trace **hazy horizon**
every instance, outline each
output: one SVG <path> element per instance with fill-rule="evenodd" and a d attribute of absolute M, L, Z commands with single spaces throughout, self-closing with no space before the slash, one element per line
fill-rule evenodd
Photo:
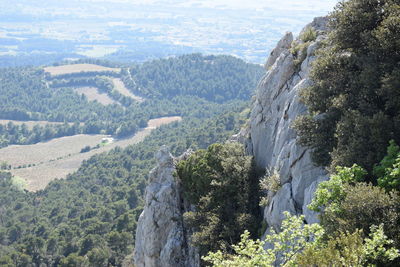
<path fill-rule="evenodd" d="M 4 2 L 0 11 L 0 56 L 27 55 L 41 53 L 73 56 L 104 57 L 115 60 L 143 61 L 148 59 L 194 52 L 209 54 L 227 54 L 236 56 L 251 62 L 262 64 L 269 52 L 287 30 L 297 34 L 313 17 L 327 15 L 338 1 L 334 0 L 323 1 L 311 0 L 306 1 L 286 0 L 279 1 L 266 0 L 261 2 L 253 0 L 244 1 L 234 0 L 191 0 L 187 1 L 177 0 L 140 0 L 136 1 L 122 0 L 44 0 L 40 2 L 29 0 L 22 0 L 17 3 Z"/>

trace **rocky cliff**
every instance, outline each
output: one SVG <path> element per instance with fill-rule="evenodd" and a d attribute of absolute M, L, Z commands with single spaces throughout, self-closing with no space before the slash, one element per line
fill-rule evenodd
<path fill-rule="evenodd" d="M 304 214 L 308 223 L 317 222 L 316 214 L 309 210 L 307 206 L 311 200 L 317 184 L 327 178 L 325 170 L 314 165 L 310 156 L 310 150 L 298 144 L 296 134 L 292 127 L 294 121 L 298 116 L 307 112 L 306 108 L 299 100 L 299 91 L 312 82 L 309 77 L 312 62 L 316 59 L 315 52 L 327 33 L 327 18 L 316 18 L 313 22 L 305 27 L 297 39 L 293 40 L 292 34 L 288 33 L 280 40 L 277 46 L 272 52 L 265 66 L 266 73 L 259 83 L 253 105 L 249 125 L 241 134 L 241 140 L 245 143 L 248 153 L 254 156 L 257 166 L 269 172 L 275 172 L 279 174 L 281 188 L 274 195 L 270 194 L 268 204 L 264 211 L 264 218 L 271 227 L 278 229 L 283 219 L 283 211 L 288 211 L 294 214 Z"/>
<path fill-rule="evenodd" d="M 145 206 L 143 211 L 139 218 L 137 227 L 134 257 L 134 262 L 136 267 L 192 267 L 199 266 L 199 257 L 196 249 L 190 245 L 190 232 L 184 225 L 182 216 L 184 212 L 190 210 L 188 204 L 184 202 L 181 196 L 179 181 L 173 175 L 175 168 L 174 162 L 180 159 L 174 159 L 171 155 L 166 147 L 162 147 L 156 155 L 157 165 L 149 174 L 149 184 L 146 188 L 145 199 Z M 186 158 L 186 155 L 181 156 Z"/>
<path fill-rule="evenodd" d="M 324 169 L 313 164 L 310 155 L 310 150 L 298 144 L 296 133 L 291 127 L 296 117 L 307 112 L 306 108 L 299 100 L 299 91 L 312 82 L 309 77 L 311 65 L 315 58 L 315 52 L 325 36 L 327 30 L 325 18 L 316 18 L 313 22 L 305 27 L 299 38 L 293 41 L 293 35 L 289 32 L 280 40 L 277 46 L 271 53 L 265 65 L 266 73 L 259 83 L 253 105 L 248 127 L 242 130 L 235 138 L 244 143 L 248 153 L 253 155 L 258 166 L 269 172 L 275 172 L 279 174 L 281 188 L 274 194 L 269 193 L 269 203 L 264 210 L 264 218 L 269 226 L 278 230 L 283 219 L 283 211 L 288 211 L 294 214 L 304 214 L 308 224 L 318 221 L 316 215 L 306 207 L 310 203 L 318 183 L 328 178 Z M 174 159 L 164 146 L 156 156 L 158 163 L 157 167 L 150 173 L 149 184 L 146 189 L 145 208 L 139 219 L 136 236 L 134 260 L 137 267 L 180 266 L 199 266 L 199 257 L 196 249 L 190 246 L 190 232 L 185 226 L 181 215 L 191 207 L 182 200 L 179 183 L 173 175 L 174 169 Z M 311 29 L 316 34 L 315 38 L 304 38 L 305 33 Z"/>

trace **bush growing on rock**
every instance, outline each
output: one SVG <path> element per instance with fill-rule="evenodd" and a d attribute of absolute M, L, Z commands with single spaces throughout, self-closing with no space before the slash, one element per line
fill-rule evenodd
<path fill-rule="evenodd" d="M 200 150 L 191 155 L 188 159 L 179 163 L 177 167 L 177 173 L 182 182 L 184 190 L 184 197 L 192 204 L 196 205 L 196 211 L 184 213 L 185 222 L 194 229 L 193 240 L 195 245 L 199 247 L 203 256 L 206 252 L 224 248 L 229 249 L 229 245 L 240 241 L 240 234 L 248 229 L 253 237 L 257 232 L 259 223 L 260 211 L 258 207 L 259 197 L 258 180 L 253 165 L 251 157 L 245 155 L 243 147 L 238 143 L 213 144 L 206 150 Z"/>

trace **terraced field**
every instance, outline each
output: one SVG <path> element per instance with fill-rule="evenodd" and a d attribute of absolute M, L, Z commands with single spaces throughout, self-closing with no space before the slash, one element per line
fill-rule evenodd
<path fill-rule="evenodd" d="M 112 81 L 114 85 L 114 89 L 116 90 L 123 95 L 126 96 L 130 97 L 139 102 L 143 102 L 144 100 L 145 99 L 141 97 L 134 94 L 126 88 L 124 84 L 121 79 L 117 78 L 113 78 Z"/>
<path fill-rule="evenodd" d="M 108 151 L 118 146 L 125 147 L 143 141 L 145 137 L 149 135 L 151 131 L 162 125 L 181 120 L 181 117 L 176 116 L 174 117 L 163 117 L 150 120 L 147 127 L 139 131 L 131 137 L 123 139 L 118 139 L 105 145 L 100 145 L 105 138 L 111 138 L 111 136 L 103 135 L 79 135 L 54 139 L 53 140 L 32 145 L 15 145 L 0 149 L 0 159 L 13 166 L 11 173 L 16 176 L 20 177 L 26 181 L 26 189 L 30 191 L 36 191 L 42 189 L 51 181 L 57 178 L 65 178 L 68 174 L 77 170 L 83 161 L 88 159 L 95 154 Z M 99 148 L 92 149 L 88 152 L 80 153 L 85 146 L 95 147 L 100 144 Z"/>
<path fill-rule="evenodd" d="M 81 87 L 73 89 L 76 93 L 85 95 L 89 101 L 93 101 L 95 100 L 100 103 L 104 105 L 114 104 L 115 103 L 120 104 L 116 101 L 115 101 L 109 97 L 106 93 L 100 93 L 97 88 L 93 87 Z"/>
<path fill-rule="evenodd" d="M 111 68 L 93 64 L 68 64 L 70 65 L 53 66 L 44 68 L 44 71 L 49 73 L 53 76 L 58 75 L 73 73 L 85 72 L 106 71 L 110 71 L 119 72 L 122 70 L 119 68 Z"/>

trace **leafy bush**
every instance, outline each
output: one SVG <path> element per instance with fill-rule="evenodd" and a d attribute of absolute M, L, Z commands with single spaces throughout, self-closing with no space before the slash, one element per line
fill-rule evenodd
<path fill-rule="evenodd" d="M 243 147 L 236 143 L 222 144 L 213 144 L 206 150 L 200 150 L 191 155 L 188 159 L 179 163 L 177 167 L 177 173 L 183 184 L 184 198 L 196 206 L 196 211 L 184 213 L 184 217 L 187 224 L 194 229 L 193 238 L 194 244 L 199 247 L 203 256 L 206 252 L 224 248 L 229 249 L 229 244 L 240 241 L 240 235 L 245 229 L 249 229 L 253 236 L 257 233 L 260 214 L 258 206 L 259 198 L 258 180 L 253 165 L 251 157 L 245 155 Z"/>
<path fill-rule="evenodd" d="M 315 197 L 309 207 L 311 209 L 315 211 L 322 211 L 321 216 L 321 224 L 326 231 L 327 235 L 334 235 L 338 232 L 353 232 L 360 228 L 366 235 L 372 225 L 377 225 L 384 224 L 385 233 L 399 245 L 400 241 L 399 237 L 400 231 L 398 227 L 400 220 L 400 195 L 395 191 L 387 193 L 382 188 L 365 183 L 355 183 L 362 180 L 366 173 L 363 169 L 356 165 L 350 168 L 344 167 L 337 167 L 337 173 L 333 175 L 329 181 L 321 182 L 318 187 L 315 193 Z"/>
<path fill-rule="evenodd" d="M 322 207 L 325 207 L 325 210 L 331 210 L 334 212 L 341 212 L 341 203 L 347 194 L 344 189 L 344 186 L 347 184 L 356 182 L 361 181 L 366 174 L 365 170 L 360 167 L 354 164 L 352 168 L 338 166 L 336 169 L 337 173 L 332 175 L 330 179 L 319 184 L 315 194 L 314 198 L 309 206 L 310 209 L 315 211 L 320 212 Z"/>
<path fill-rule="evenodd" d="M 310 44 L 310 42 L 304 42 L 306 43 L 300 42 L 302 43 L 293 42 L 290 51 L 294 57 L 294 65 L 297 71 L 299 71 L 301 66 L 301 64 L 307 56 L 307 51 L 308 47 Z"/>
<path fill-rule="evenodd" d="M 261 197 L 259 205 L 263 207 L 267 206 L 270 200 L 275 193 L 280 189 L 282 185 L 281 184 L 279 173 L 275 170 L 269 172 L 261 178 L 260 183 L 260 188 L 262 192 L 268 193 Z"/>
<path fill-rule="evenodd" d="M 386 189 L 387 190 L 391 190 L 395 189 L 400 190 L 400 148 L 392 139 L 389 146 L 387 150 L 387 154 L 378 165 L 374 166 L 373 172 L 376 177 L 378 177 L 378 185 Z"/>
<path fill-rule="evenodd" d="M 212 252 L 202 259 L 217 267 L 250 267 L 257 266 L 261 267 L 286 266 L 365 266 L 372 262 L 387 263 L 399 257 L 399 251 L 392 247 L 393 241 L 387 238 L 384 233 L 382 225 L 371 227 L 369 237 L 363 238 L 362 230 L 356 230 L 354 233 L 344 232 L 327 240 L 322 239 L 324 231 L 322 227 L 317 224 L 304 225 L 304 216 L 297 217 L 289 215 L 289 213 L 285 213 L 286 218 L 283 222 L 282 232 L 278 233 L 273 232 L 266 237 L 265 241 L 255 240 L 250 239 L 250 235 L 247 230 L 241 236 L 241 240 L 237 245 L 233 245 L 235 254 L 227 254 L 222 251 Z M 272 248 L 264 249 L 266 244 L 272 245 Z"/>
<path fill-rule="evenodd" d="M 265 241 L 255 240 L 250 239 L 250 234 L 247 230 L 241 236 L 241 240 L 237 245 L 233 245 L 234 255 L 225 254 L 221 251 L 211 252 L 203 259 L 208 262 L 217 267 L 240 267 L 244 266 L 248 267 L 257 266 L 265 267 L 270 266 L 275 266 L 276 263 L 280 262 L 280 266 L 289 266 L 295 263 L 295 255 L 311 245 L 310 240 L 319 240 L 323 234 L 323 230 L 318 224 L 308 225 L 304 225 L 304 216 L 293 216 L 285 211 L 285 219 L 282 223 L 282 232 L 276 233 L 273 229 L 271 234 L 266 236 Z M 264 250 L 265 244 L 273 244 L 273 248 Z"/>
<path fill-rule="evenodd" d="M 281 187 L 280 177 L 278 172 L 275 170 L 270 173 L 266 175 L 261 179 L 260 184 L 261 189 L 269 191 L 276 193 Z"/>
<path fill-rule="evenodd" d="M 308 42 L 315 41 L 317 37 L 317 34 L 314 28 L 312 27 L 307 27 L 300 35 L 300 40 L 302 40 L 304 42 Z"/>
<path fill-rule="evenodd" d="M 381 188 L 364 183 L 353 185 L 345 185 L 343 189 L 345 196 L 338 206 L 337 210 L 330 209 L 329 204 L 321 216 L 321 223 L 329 235 L 331 235 L 338 231 L 347 231 L 352 232 L 358 229 L 362 229 L 367 234 L 371 225 L 377 225 L 384 224 L 385 233 L 399 245 L 400 241 L 399 237 L 400 231 L 398 225 L 400 221 L 400 201 L 398 193 L 392 192 L 388 194 Z"/>
<path fill-rule="evenodd" d="M 388 263 L 399 257 L 399 251 L 391 246 L 393 242 L 384 233 L 382 225 L 378 226 L 371 226 L 369 237 L 363 239 L 363 235 L 361 230 L 357 230 L 353 233 L 345 232 L 341 232 L 336 236 L 330 237 L 327 242 L 313 242 L 312 245 L 305 248 L 303 252 L 296 257 L 296 263 L 300 266 L 366 266 L 377 262 L 384 263 Z"/>

